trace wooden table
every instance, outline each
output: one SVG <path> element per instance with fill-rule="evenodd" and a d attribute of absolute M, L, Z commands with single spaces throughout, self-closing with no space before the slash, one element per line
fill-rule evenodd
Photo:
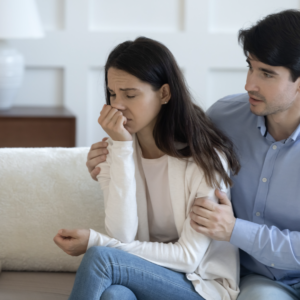
<path fill-rule="evenodd" d="M 0 110 L 0 147 L 75 147 L 76 119 L 66 108 L 62 107 L 14 107 L 8 110 Z"/>

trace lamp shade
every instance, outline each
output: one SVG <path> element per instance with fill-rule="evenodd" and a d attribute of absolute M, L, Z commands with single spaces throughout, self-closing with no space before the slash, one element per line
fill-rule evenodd
<path fill-rule="evenodd" d="M 0 0 L 0 39 L 30 38 L 39 38 L 44 36 L 44 34 L 38 12 L 36 4 L 34 0 Z"/>

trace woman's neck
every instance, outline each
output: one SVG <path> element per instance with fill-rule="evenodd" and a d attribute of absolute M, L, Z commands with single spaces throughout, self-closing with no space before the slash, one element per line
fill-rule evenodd
<path fill-rule="evenodd" d="M 153 128 L 147 127 L 140 131 L 136 134 L 141 148 L 143 157 L 147 159 L 154 159 L 162 157 L 164 154 L 157 146 L 154 139 L 153 134 Z"/>

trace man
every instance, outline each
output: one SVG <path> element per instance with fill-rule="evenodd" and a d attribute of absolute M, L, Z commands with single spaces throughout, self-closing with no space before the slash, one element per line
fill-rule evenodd
<path fill-rule="evenodd" d="M 209 199 L 197 199 L 191 213 L 191 226 L 197 231 L 217 240 L 228 241 L 240 248 L 241 268 L 240 300 L 261 299 L 300 300 L 300 124 L 300 11 L 289 10 L 268 16 L 249 29 L 239 31 L 239 41 L 243 46 L 249 68 L 245 89 L 249 94 L 229 96 L 216 102 L 207 112 L 214 124 L 226 133 L 234 143 L 241 163 L 241 172 L 232 178 L 234 184 L 232 188 L 232 205 L 225 195 L 216 190 L 220 203 L 213 205 Z M 94 169 L 96 165 L 105 159 L 105 141 L 92 145 L 88 158 L 87 165 L 93 179 L 99 172 L 99 168 Z"/>

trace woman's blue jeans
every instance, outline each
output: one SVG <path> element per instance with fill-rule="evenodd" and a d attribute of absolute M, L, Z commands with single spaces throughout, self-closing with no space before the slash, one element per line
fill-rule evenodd
<path fill-rule="evenodd" d="M 152 300 L 183 300 L 205 300 L 195 290 L 192 283 L 186 279 L 185 274 L 173 271 L 154 264 L 136 256 L 117 249 L 104 247 L 91 247 L 86 253 L 77 272 L 73 290 L 68 300 Z"/>

